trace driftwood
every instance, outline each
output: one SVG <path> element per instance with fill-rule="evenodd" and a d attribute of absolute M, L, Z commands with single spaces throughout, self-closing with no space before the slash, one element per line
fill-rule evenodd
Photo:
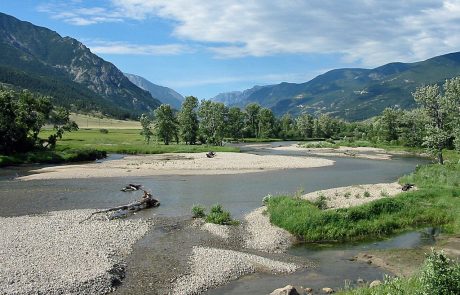
<path fill-rule="evenodd" d="M 207 159 L 208 158 L 212 158 L 215 157 L 216 153 L 212 151 L 211 151 L 207 153 L 206 154 Z"/>
<path fill-rule="evenodd" d="M 403 185 L 401 189 L 403 190 L 401 191 L 407 191 L 414 187 L 414 184 L 407 183 Z"/>
<path fill-rule="evenodd" d="M 142 187 L 142 185 L 140 184 L 129 184 L 127 185 L 123 188 L 120 190 L 124 192 L 131 191 L 136 191 L 141 189 Z"/>
<path fill-rule="evenodd" d="M 102 213 L 106 213 L 116 211 L 116 212 L 107 218 L 112 219 L 126 217 L 130 213 L 139 211 L 141 210 L 160 206 L 159 200 L 155 199 L 151 194 L 144 190 L 144 194 L 140 200 L 124 205 L 97 211 L 92 213 L 85 219 L 79 222 L 81 223 L 85 221 L 90 219 L 93 215 Z"/>

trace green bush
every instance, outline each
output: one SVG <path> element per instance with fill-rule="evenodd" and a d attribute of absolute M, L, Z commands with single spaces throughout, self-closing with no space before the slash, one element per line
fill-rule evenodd
<path fill-rule="evenodd" d="M 365 191 L 364 193 L 364 197 L 368 198 L 372 196 L 371 195 L 369 191 Z"/>
<path fill-rule="evenodd" d="M 428 254 L 423 266 L 422 267 L 422 271 L 420 276 L 421 290 L 420 294 L 427 295 L 451 295 L 460 294 L 460 264 L 446 257 L 443 252 L 437 252 L 433 250 L 430 254 Z"/>
<path fill-rule="evenodd" d="M 205 208 L 203 206 L 199 205 L 194 205 L 191 210 L 193 218 L 202 218 L 206 216 L 205 212 Z"/>
<path fill-rule="evenodd" d="M 105 128 L 101 129 L 100 130 L 99 129 L 100 133 L 104 134 L 108 134 L 109 132 L 109 130 L 107 129 L 103 129 Z"/>
<path fill-rule="evenodd" d="M 234 221 L 231 217 L 230 212 L 223 210 L 223 209 L 222 205 L 218 204 L 216 204 L 211 207 L 210 212 L 206 217 L 206 222 L 211 223 L 223 225 L 233 225 L 238 224 L 238 221 Z"/>
<path fill-rule="evenodd" d="M 316 200 L 312 202 L 318 209 L 323 210 L 327 209 L 327 198 L 322 194 L 320 194 Z"/>

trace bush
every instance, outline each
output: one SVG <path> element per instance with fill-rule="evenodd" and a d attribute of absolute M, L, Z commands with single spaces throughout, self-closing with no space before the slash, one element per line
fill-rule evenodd
<path fill-rule="evenodd" d="M 420 293 L 424 295 L 449 295 L 460 294 L 460 264 L 446 257 L 443 252 L 437 252 L 433 250 L 430 254 L 428 254 L 423 266 L 420 278 L 422 289 Z"/>
<path fill-rule="evenodd" d="M 216 204 L 211 207 L 210 212 L 206 217 L 206 222 L 211 223 L 223 225 L 231 225 L 238 224 L 238 222 L 233 220 L 232 219 L 230 213 L 230 212 L 223 210 L 223 209 L 222 205 L 218 204 Z"/>
<path fill-rule="evenodd" d="M 318 209 L 323 210 L 327 209 L 327 198 L 322 194 L 320 194 L 316 200 L 312 202 Z"/>
<path fill-rule="evenodd" d="M 104 134 L 108 134 L 109 132 L 109 130 L 107 129 L 100 129 L 100 131 L 99 129 L 100 133 Z"/>
<path fill-rule="evenodd" d="M 365 191 L 364 193 L 364 197 L 368 198 L 372 196 L 371 195 L 369 191 Z"/>
<path fill-rule="evenodd" d="M 206 216 L 205 212 L 205 208 L 203 206 L 199 205 L 194 205 L 191 210 L 193 218 L 202 218 Z"/>

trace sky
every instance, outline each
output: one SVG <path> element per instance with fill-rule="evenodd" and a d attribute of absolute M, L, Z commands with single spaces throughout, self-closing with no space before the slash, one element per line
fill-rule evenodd
<path fill-rule="evenodd" d="M 193 95 L 201 99 L 211 98 L 219 93 L 247 89 L 255 85 L 266 85 L 284 82 L 302 83 L 334 68 L 357 67 L 372 68 L 391 62 L 413 62 L 460 50 L 460 0 L 353 0 L 133 0 L 0 0 L 0 11 L 37 25 L 46 27 L 57 32 L 62 36 L 70 36 L 85 44 L 94 53 L 114 64 L 122 71 L 139 75 L 156 84 L 173 88 L 184 96 Z"/>

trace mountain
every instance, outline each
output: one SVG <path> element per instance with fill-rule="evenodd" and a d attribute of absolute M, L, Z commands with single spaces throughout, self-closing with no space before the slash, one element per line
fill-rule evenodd
<path fill-rule="evenodd" d="M 118 117 L 134 117 L 143 112 L 149 111 L 159 106 L 160 102 L 152 97 L 150 93 L 138 87 L 128 80 L 118 68 L 94 54 L 84 45 L 75 39 L 68 37 L 62 37 L 55 32 L 43 27 L 36 26 L 28 22 L 22 21 L 0 12 L 0 82 L 18 88 L 24 88 L 47 95 L 52 96 L 54 103 L 79 110 L 94 111 L 94 110 Z"/>
<path fill-rule="evenodd" d="M 255 86 L 250 89 L 249 89 L 242 91 L 235 91 L 223 93 L 221 93 L 210 99 L 217 102 L 221 102 L 227 105 L 238 105 L 248 99 L 248 97 L 252 95 L 255 92 L 263 88 L 264 87 L 269 87 L 267 86 Z"/>
<path fill-rule="evenodd" d="M 172 89 L 154 84 L 143 77 L 132 74 L 124 73 L 125 76 L 134 84 L 144 90 L 148 91 L 154 97 L 161 101 L 162 103 L 169 104 L 176 109 L 180 109 L 182 103 L 184 99 L 184 97 Z"/>
<path fill-rule="evenodd" d="M 288 112 L 292 114 L 298 114 L 304 111 L 312 114 L 325 113 L 350 120 L 362 120 L 379 114 L 384 108 L 396 106 L 403 108 L 411 108 L 416 106 L 411 94 L 418 86 L 437 83 L 441 84 L 447 79 L 460 75 L 460 52 L 456 52 L 431 58 L 427 60 L 413 63 L 391 63 L 372 69 L 365 69 L 355 68 L 331 70 L 305 83 L 282 83 L 275 85 L 261 87 L 244 97 L 240 95 L 229 104 L 243 107 L 249 103 L 255 102 L 272 109 L 278 115 Z M 234 91 L 229 94 L 220 94 L 216 100 L 220 97 L 232 97 Z"/>

